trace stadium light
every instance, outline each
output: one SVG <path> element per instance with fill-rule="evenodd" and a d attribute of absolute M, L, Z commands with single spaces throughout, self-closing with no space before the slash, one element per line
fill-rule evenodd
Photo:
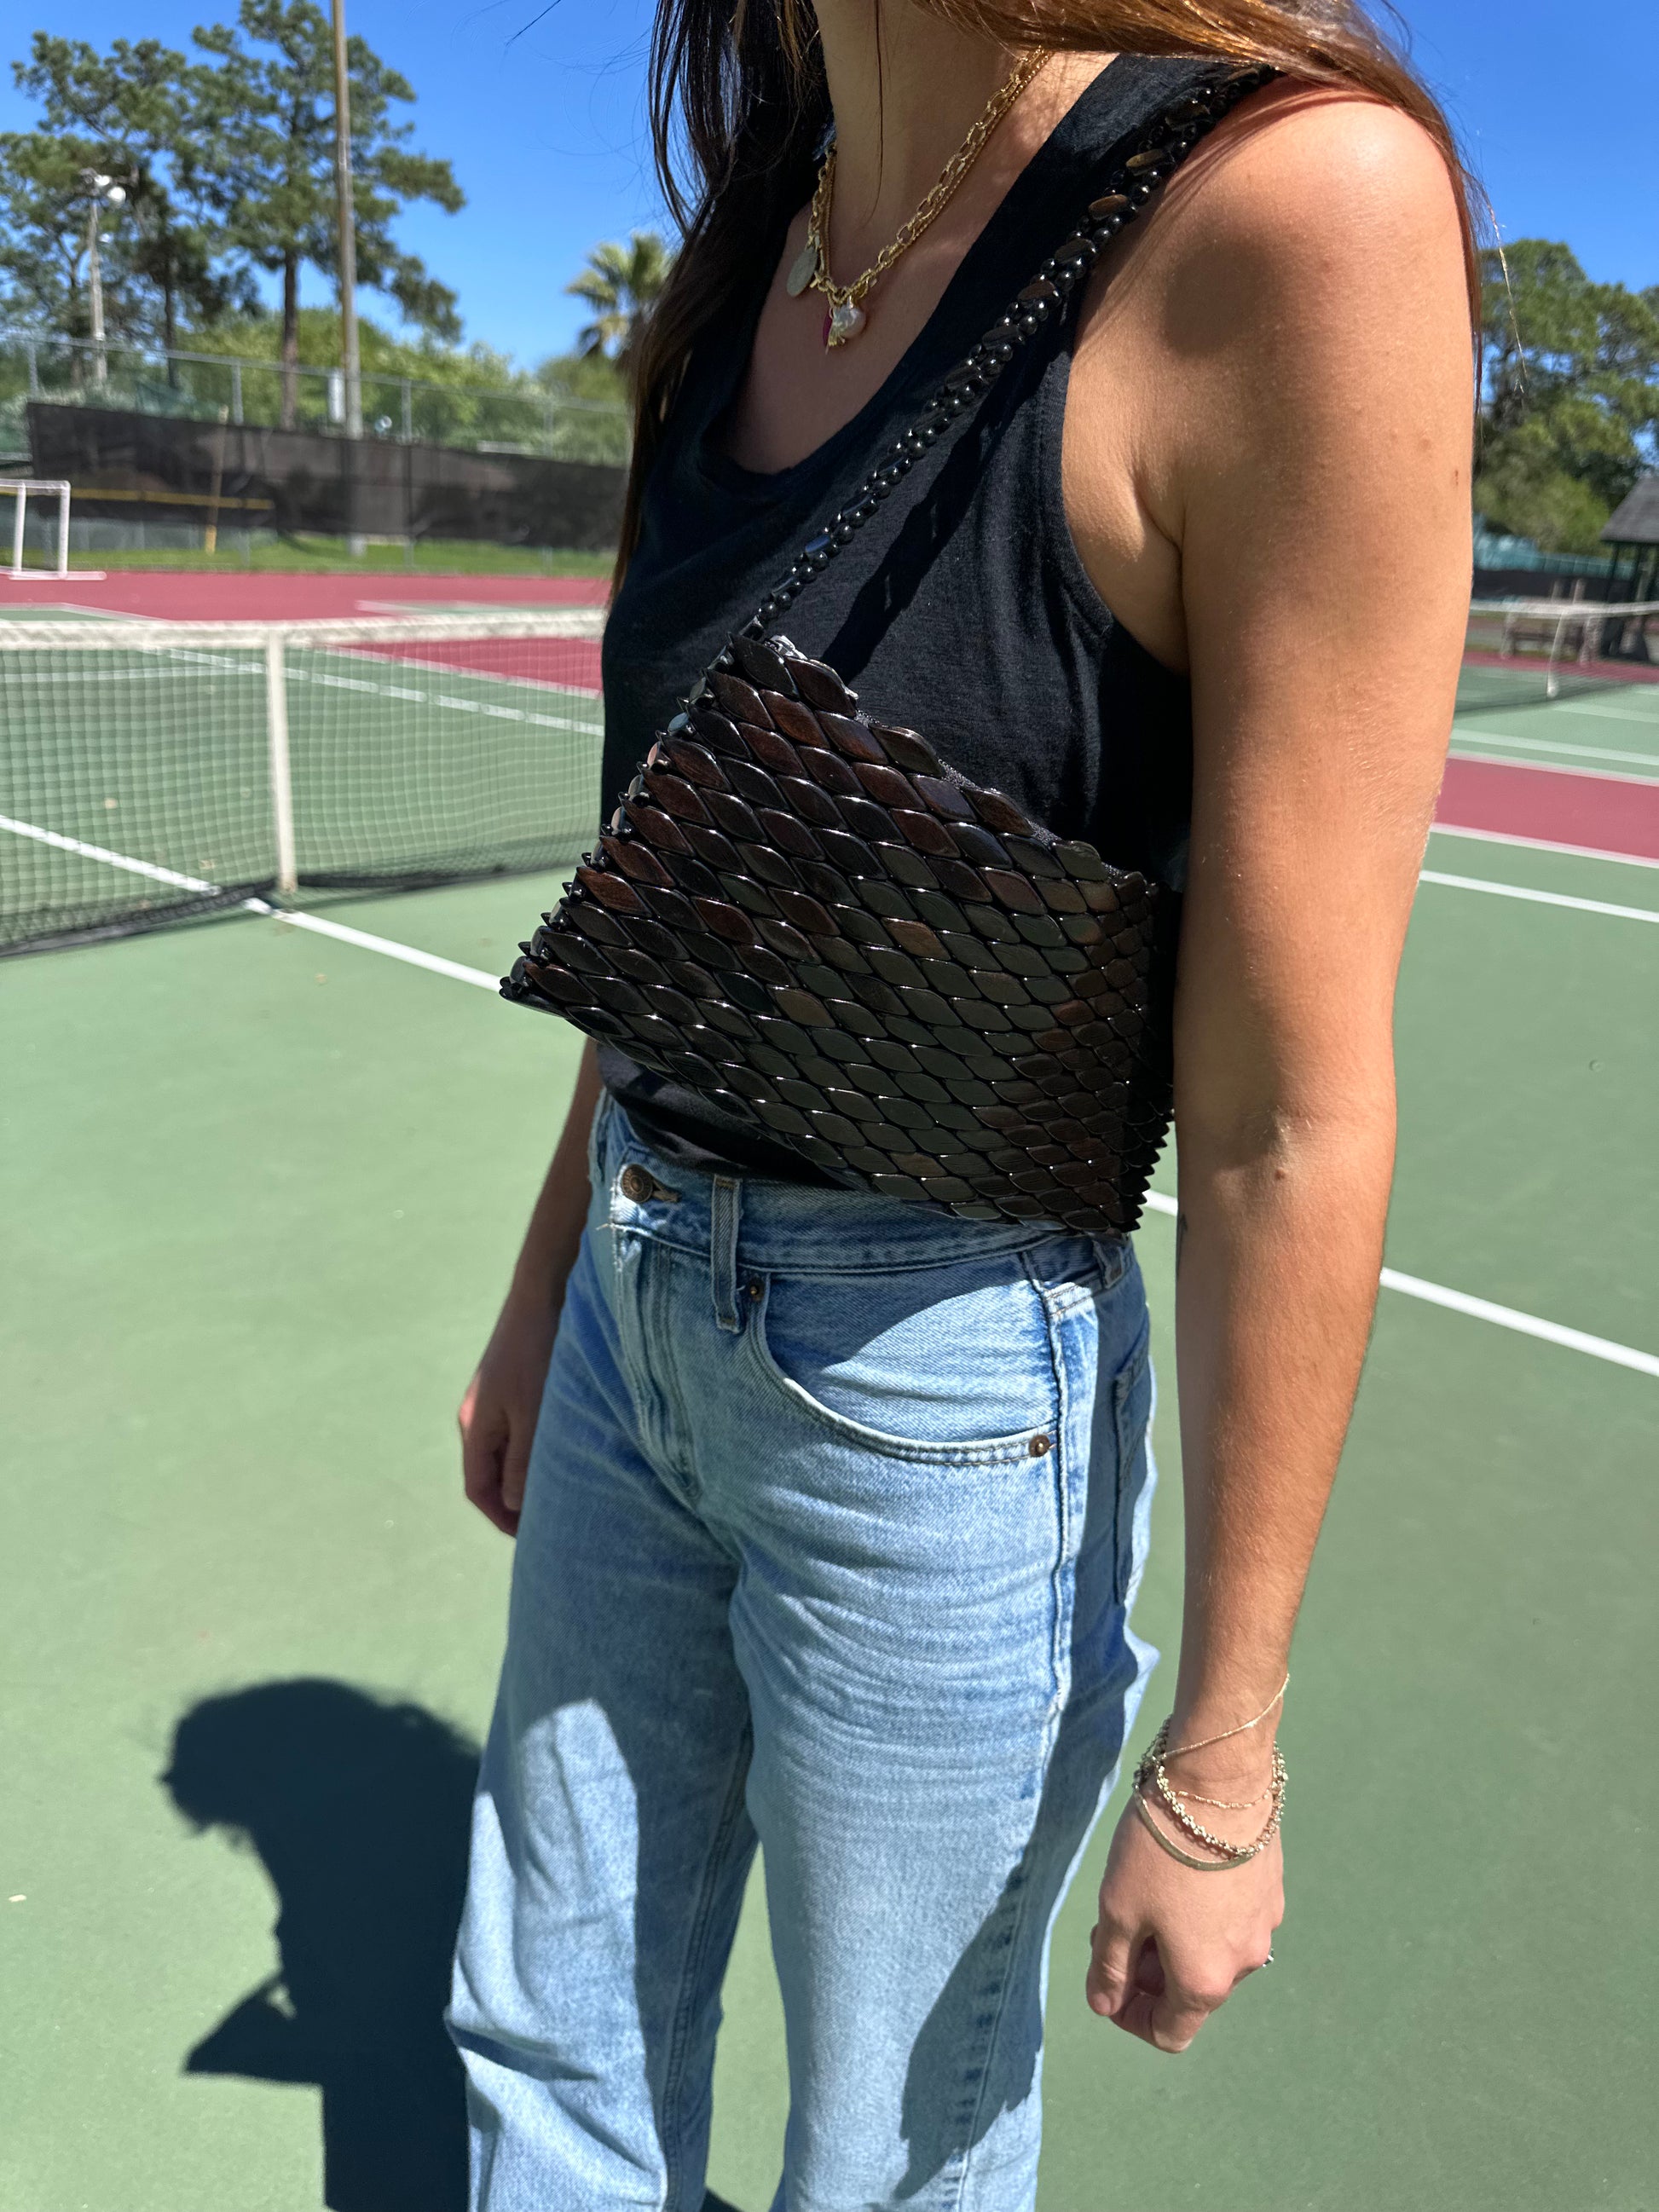
<path fill-rule="evenodd" d="M 100 209 L 106 204 L 117 209 L 125 203 L 125 190 L 107 175 L 85 169 L 81 177 L 89 198 L 88 238 L 88 283 L 95 383 L 106 386 L 107 378 L 99 226 Z"/>

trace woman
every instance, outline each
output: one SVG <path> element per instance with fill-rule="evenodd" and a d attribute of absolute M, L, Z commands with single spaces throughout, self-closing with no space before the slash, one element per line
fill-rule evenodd
<path fill-rule="evenodd" d="M 1073 296 L 789 611 L 793 639 L 1057 832 L 1185 890 L 1172 1036 L 1179 1169 L 1177 1340 L 1188 1552 L 1182 1647 L 1161 1765 L 1142 1771 L 1108 1856 L 1085 1990 L 1098 2015 L 1174 2052 L 1270 1954 L 1282 1906 L 1276 1730 L 1293 1621 L 1354 1394 L 1376 1287 L 1393 1149 L 1391 994 L 1451 714 L 1469 579 L 1470 234 L 1460 173 L 1438 111 L 1343 0 L 664 0 L 654 56 L 659 151 L 683 118 L 696 170 L 685 246 L 636 361 L 640 437 L 605 664 L 607 810 L 691 681 L 1161 117 L 1255 61 L 1282 73 L 1214 125 Z M 502 1313 L 461 1412 L 468 1496 L 518 1542 L 507 1657 L 479 1800 L 452 2022 L 471 2074 L 477 2203 L 495 2211 L 701 2203 L 720 1980 L 757 1837 L 788 2030 L 792 2106 L 779 2207 L 1027 2208 L 1034 2202 L 1047 1942 L 1156 1656 L 1130 1632 L 1152 1487 L 1146 1306 L 1129 1242 L 846 1190 L 797 1152 L 610 1048 L 591 1049 Z"/>

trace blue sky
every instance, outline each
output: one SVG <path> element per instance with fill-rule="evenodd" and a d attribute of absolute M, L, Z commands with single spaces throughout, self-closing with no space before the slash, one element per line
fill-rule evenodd
<path fill-rule="evenodd" d="M 470 201 L 459 216 L 416 210 L 403 222 L 404 241 L 459 291 L 468 333 L 530 362 L 569 345 L 583 312 L 562 290 L 594 240 L 660 221 L 642 112 L 649 0 L 557 0 L 541 15 L 542 0 L 348 0 L 349 22 L 415 85 L 417 143 L 451 160 Z M 1641 286 L 1659 283 L 1659 137 L 1653 97 L 1653 0 L 1593 0 L 1572 9 L 1557 0 L 1404 0 L 1417 63 L 1449 106 L 1508 238 L 1541 234 L 1567 240 L 1593 276 Z M 193 24 L 232 15 L 234 0 L 76 0 L 73 31 L 96 44 L 145 33 L 185 46 Z M 33 21 L 63 23 L 59 13 L 23 3 L 7 12 L 20 54 Z M 16 127 L 29 117 L 8 76 L 0 91 L 0 126 Z M 308 299 L 324 300 L 320 281 L 308 273 Z"/>

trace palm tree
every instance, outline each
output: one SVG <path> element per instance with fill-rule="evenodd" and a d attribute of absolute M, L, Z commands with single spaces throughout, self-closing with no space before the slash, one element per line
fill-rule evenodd
<path fill-rule="evenodd" d="M 594 320 L 579 333 L 578 346 L 586 356 L 607 354 L 625 370 L 644 319 L 662 290 L 673 259 L 661 238 L 653 231 L 635 231 L 626 246 L 613 241 L 602 242 L 590 252 L 587 268 L 565 289 L 594 309 Z"/>

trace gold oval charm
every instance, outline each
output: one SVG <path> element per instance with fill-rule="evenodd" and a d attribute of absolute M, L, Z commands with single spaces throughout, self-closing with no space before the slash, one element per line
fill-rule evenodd
<path fill-rule="evenodd" d="M 810 239 L 792 264 L 786 279 L 786 289 L 789 296 L 797 297 L 805 291 L 817 271 L 818 258 L 817 246 Z"/>

